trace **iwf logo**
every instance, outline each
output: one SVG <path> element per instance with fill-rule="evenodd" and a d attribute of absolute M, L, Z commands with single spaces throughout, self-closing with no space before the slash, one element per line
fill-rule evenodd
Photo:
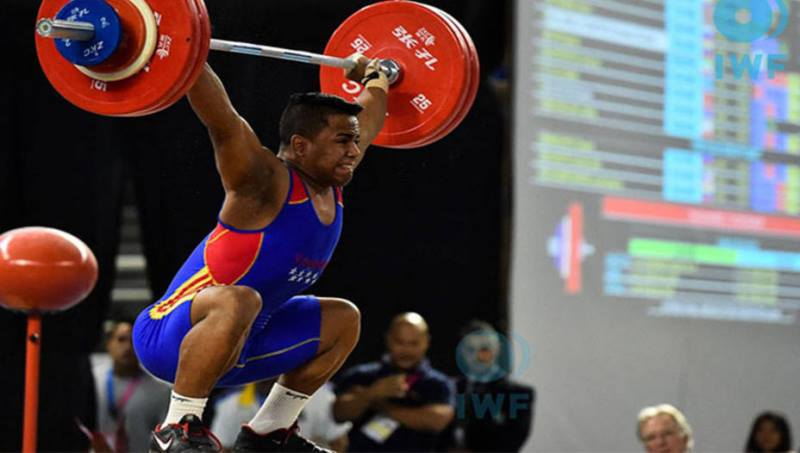
<path fill-rule="evenodd" d="M 456 348 L 456 360 L 458 366 L 469 382 L 485 384 L 500 380 L 515 372 L 521 372 L 530 365 L 530 348 L 525 340 L 518 336 L 513 335 L 513 341 L 488 326 L 465 335 Z M 497 421 L 507 418 L 516 419 L 522 411 L 531 410 L 531 394 L 526 392 L 500 393 L 494 392 L 478 393 L 470 392 L 456 394 L 456 416 L 461 420 L 466 419 L 468 414 L 480 419 L 488 416 Z M 503 356 L 513 355 L 516 350 L 516 356 L 503 361 Z"/>
<path fill-rule="evenodd" d="M 789 18 L 789 13 L 785 0 L 719 0 L 715 6 L 713 19 L 716 28 L 727 40 L 737 43 L 752 43 L 765 38 L 777 38 L 786 28 Z M 765 52 L 757 52 L 741 54 L 729 51 L 726 55 L 718 52 L 715 56 L 716 79 L 724 79 L 726 61 L 730 66 L 734 79 L 738 80 L 742 79 L 746 71 L 752 81 L 758 79 L 762 69 L 762 63 L 766 61 L 767 76 L 771 79 L 775 77 L 776 72 L 783 70 L 787 58 L 785 54 Z"/>

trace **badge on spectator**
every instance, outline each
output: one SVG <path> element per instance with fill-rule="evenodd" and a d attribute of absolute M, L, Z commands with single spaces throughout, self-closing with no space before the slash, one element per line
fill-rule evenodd
<path fill-rule="evenodd" d="M 361 430 L 367 437 L 380 444 L 383 444 L 396 430 L 400 426 L 399 422 L 383 414 L 377 414 L 369 421 L 362 426 Z"/>

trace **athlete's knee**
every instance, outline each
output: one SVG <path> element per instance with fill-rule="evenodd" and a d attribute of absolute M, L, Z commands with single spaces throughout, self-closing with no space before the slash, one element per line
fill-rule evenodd
<path fill-rule="evenodd" d="M 237 313 L 245 316 L 255 318 L 262 306 L 262 300 L 260 294 L 251 288 L 244 286 L 229 286 L 221 288 L 224 292 L 222 297 L 225 303 L 234 308 Z"/>
<path fill-rule="evenodd" d="M 215 318 L 215 322 L 229 324 L 233 330 L 245 330 L 249 328 L 252 322 L 261 310 L 262 302 L 260 295 L 254 290 L 245 286 L 225 286 L 209 288 L 203 291 L 195 298 L 192 315 L 194 321 L 195 315 L 194 311 L 195 305 L 198 309 L 198 315 L 203 319 L 209 317 Z"/>
<path fill-rule="evenodd" d="M 360 311 L 356 305 L 349 301 L 344 299 L 332 299 L 327 299 L 321 300 L 323 322 L 327 322 L 336 327 L 336 329 L 340 334 L 358 337 L 360 333 L 360 328 L 361 316 Z"/>

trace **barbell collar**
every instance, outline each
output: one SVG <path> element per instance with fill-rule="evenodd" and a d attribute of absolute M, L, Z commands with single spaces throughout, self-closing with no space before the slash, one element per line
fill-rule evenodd
<path fill-rule="evenodd" d="M 402 69 L 400 65 L 394 60 L 386 59 L 381 61 L 380 65 L 382 71 L 387 75 L 388 81 L 390 85 L 395 83 L 399 80 L 402 73 Z"/>

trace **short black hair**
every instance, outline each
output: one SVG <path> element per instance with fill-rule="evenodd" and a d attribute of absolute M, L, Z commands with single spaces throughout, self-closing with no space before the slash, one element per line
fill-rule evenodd
<path fill-rule="evenodd" d="M 299 93 L 291 95 L 280 119 L 279 132 L 281 146 L 288 146 L 294 134 L 312 139 L 327 125 L 327 117 L 334 114 L 358 115 L 364 108 L 360 105 L 346 100 L 338 96 L 316 92 L 309 93 Z"/>

